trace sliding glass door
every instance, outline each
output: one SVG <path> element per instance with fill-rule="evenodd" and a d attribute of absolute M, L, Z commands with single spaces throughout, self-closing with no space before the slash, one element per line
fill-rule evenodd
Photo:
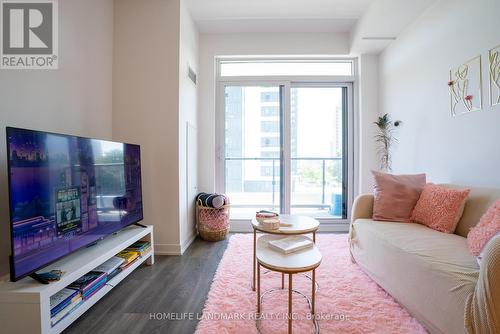
<path fill-rule="evenodd" d="M 239 218 L 251 217 L 258 210 L 263 209 L 281 212 L 281 205 L 282 129 L 282 116 L 283 86 L 233 86 L 229 85 L 224 87 L 224 136 L 225 148 L 224 165 L 225 191 L 230 197 L 233 210 L 231 216 Z"/>
<path fill-rule="evenodd" d="M 284 213 L 301 214 L 330 219 L 345 219 L 347 215 L 347 118 L 349 86 L 330 83 L 304 83 L 284 82 L 277 84 L 232 82 L 221 85 L 223 93 L 223 144 L 221 158 L 223 162 L 223 189 L 231 199 L 231 218 L 251 218 L 257 210 L 265 209 Z"/>
<path fill-rule="evenodd" d="M 344 104 L 347 91 L 346 87 L 331 87 L 323 85 L 312 85 L 308 86 L 291 86 L 291 114 L 290 121 L 291 144 L 290 148 L 291 164 L 291 197 L 290 210 L 292 214 L 305 214 L 320 217 L 330 217 L 341 218 L 345 216 L 343 198 L 345 197 L 344 190 L 344 162 L 345 142 L 344 123 L 346 107 Z"/>

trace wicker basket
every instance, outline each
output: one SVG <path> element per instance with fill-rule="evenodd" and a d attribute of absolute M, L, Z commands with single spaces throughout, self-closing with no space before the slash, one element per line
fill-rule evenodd
<path fill-rule="evenodd" d="M 230 206 L 226 205 L 218 209 L 202 206 L 200 200 L 197 204 L 197 228 L 201 238 L 208 241 L 219 241 L 225 239 L 229 230 L 229 222 Z"/>

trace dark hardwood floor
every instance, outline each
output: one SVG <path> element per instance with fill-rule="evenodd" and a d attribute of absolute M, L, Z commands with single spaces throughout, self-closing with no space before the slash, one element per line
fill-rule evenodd
<path fill-rule="evenodd" d="M 119 284 L 67 329 L 65 333 L 73 333 L 77 334 L 92 333 L 120 334 L 129 333 L 171 333 L 175 334 L 194 333 L 197 323 L 196 316 L 201 314 L 211 283 L 219 262 L 227 246 L 228 240 L 212 243 L 197 238 L 182 256 L 156 256 L 154 266 L 141 266 Z M 179 320 L 172 320 L 164 319 L 171 314 Z M 193 319 L 188 319 L 191 314 Z"/>

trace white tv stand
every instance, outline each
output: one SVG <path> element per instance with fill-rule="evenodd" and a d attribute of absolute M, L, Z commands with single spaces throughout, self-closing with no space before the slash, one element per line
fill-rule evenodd
<path fill-rule="evenodd" d="M 145 227 L 130 226 L 100 241 L 96 245 L 79 250 L 43 269 L 43 271 L 58 269 L 65 272 L 61 280 L 47 285 L 38 282 L 29 277 L 23 279 L 16 282 L 10 282 L 8 276 L 2 278 L 0 282 L 0 332 L 5 333 L 25 333 L 30 334 L 39 333 L 44 334 L 61 332 L 97 302 L 135 269 L 144 262 L 151 266 L 154 261 L 153 226 L 149 225 Z M 138 240 L 149 240 L 152 248 L 150 252 L 136 261 L 110 280 L 107 284 L 91 297 L 82 303 L 69 314 L 52 327 L 50 313 L 50 297 L 118 253 Z"/>

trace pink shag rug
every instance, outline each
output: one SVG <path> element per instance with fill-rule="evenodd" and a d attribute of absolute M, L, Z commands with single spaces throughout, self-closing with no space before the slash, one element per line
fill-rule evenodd
<path fill-rule="evenodd" d="M 355 264 L 351 262 L 348 247 L 348 239 L 346 234 L 317 234 L 317 244 L 323 256 L 322 263 L 316 271 L 316 277 L 319 287 L 316 297 L 316 315 L 321 333 L 427 333 L 419 323 L 389 295 L 373 281 Z M 256 293 L 251 290 L 252 268 L 252 234 L 237 234 L 231 236 L 228 247 L 223 256 L 216 273 L 196 332 L 197 334 L 258 333 L 256 326 Z M 271 292 L 264 297 L 260 319 L 262 333 L 287 333 L 288 300 L 287 277 L 285 275 L 285 290 Z M 312 333 L 314 329 L 307 302 L 302 296 L 293 293 L 293 333 Z M 273 272 L 262 274 L 266 269 L 261 268 L 261 291 L 281 287 L 281 274 Z M 293 276 L 293 288 L 311 297 L 311 281 L 300 273 Z"/>

